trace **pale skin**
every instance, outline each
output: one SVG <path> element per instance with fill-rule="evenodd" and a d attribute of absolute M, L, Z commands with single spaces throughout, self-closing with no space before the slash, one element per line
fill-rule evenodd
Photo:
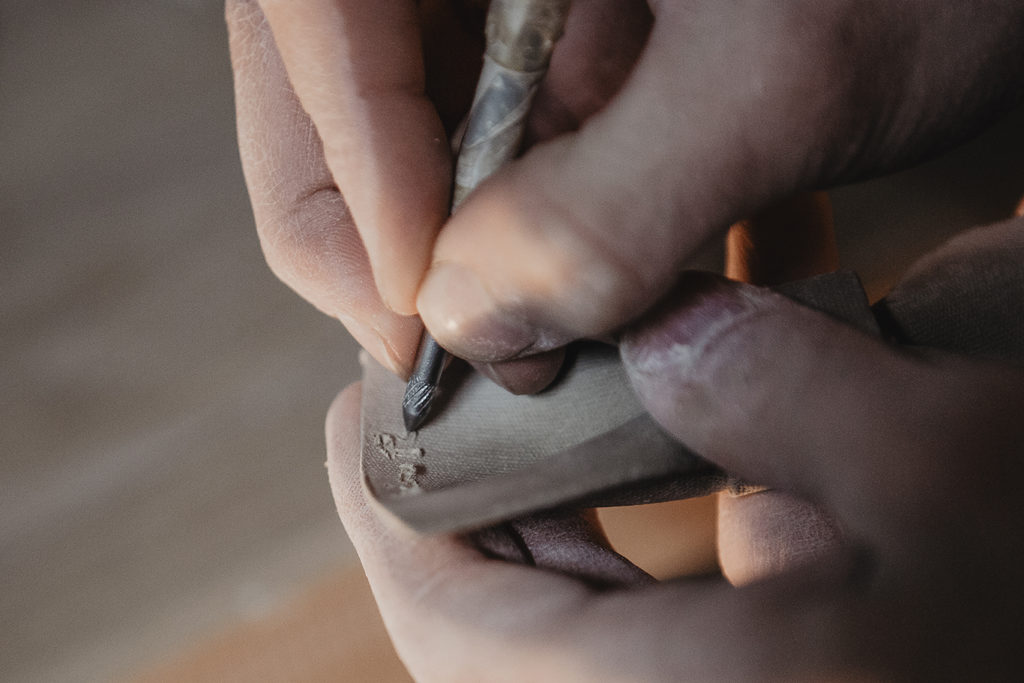
<path fill-rule="evenodd" d="M 479 59 L 471 22 L 445 2 L 318 0 L 309 2 L 228 2 L 241 153 L 264 251 L 274 272 L 325 312 L 341 319 L 364 348 L 399 374 L 407 373 L 419 332 L 418 312 L 437 339 L 463 357 L 494 364 L 489 371 L 507 387 L 541 386 L 557 366 L 557 348 L 576 337 L 601 337 L 630 327 L 678 279 L 679 263 L 727 226 L 799 190 L 879 173 L 923 158 L 976 132 L 1020 95 L 1024 2 L 626 2 L 577 0 L 531 124 L 531 141 L 538 143 L 446 220 L 450 161 L 446 135 L 456 124 L 474 77 L 461 66 Z M 926 366 L 773 299 L 693 366 L 665 368 L 649 380 L 647 406 L 683 441 L 749 479 L 819 504 L 851 530 L 854 543 L 824 544 L 812 569 L 770 568 L 782 576 L 740 591 L 678 583 L 628 593 L 598 594 L 572 579 L 485 560 L 457 539 L 416 539 L 385 526 L 366 506 L 354 475 L 357 389 L 340 396 L 328 421 L 332 478 L 340 511 L 364 564 L 400 654 L 422 680 L 491 680 L 507 674 L 517 681 L 737 677 L 764 670 L 820 679 L 822 674 L 926 674 L 938 656 L 953 667 L 978 657 L 999 671 L 998 652 L 1023 601 L 1006 571 L 1021 559 L 996 541 L 1019 535 L 1019 504 L 1000 482 L 1015 481 L 1005 458 L 1022 436 L 1005 417 L 1006 406 L 1020 405 L 1020 376 L 956 362 Z M 626 334 L 628 353 L 643 354 L 666 321 L 720 314 L 690 291 L 663 322 Z M 771 371 L 750 367 L 743 350 L 802 349 L 788 358 L 838 369 L 812 378 L 774 357 Z M 963 444 L 1006 476 L 963 488 Z M 919 432 L 899 429 L 878 410 L 913 403 Z M 893 484 L 889 462 L 906 463 L 906 471 L 928 478 L 924 490 Z M 766 410 L 763 430 L 738 429 L 745 410 Z M 955 432 L 952 442 L 934 443 L 935 422 Z M 978 510 L 967 529 L 948 510 Z M 718 286 L 720 305 L 738 296 L 732 285 Z M 734 563 L 740 581 L 766 573 Z M 750 386 L 729 386 L 730 371 L 754 380 Z M 809 394 L 814 400 L 796 406 L 777 399 Z M 829 420 L 846 409 L 851 422 L 841 428 Z"/>

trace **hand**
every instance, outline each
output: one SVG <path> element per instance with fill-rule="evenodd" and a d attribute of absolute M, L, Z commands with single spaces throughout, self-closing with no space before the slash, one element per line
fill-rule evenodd
<path fill-rule="evenodd" d="M 343 392 L 328 416 L 329 472 L 340 515 L 358 551 L 398 651 L 417 680 L 703 680 L 880 678 L 983 679 L 1015 676 L 1019 615 L 1024 603 L 1019 568 L 1023 559 L 1024 502 L 1016 488 L 1022 476 L 1024 373 L 1009 366 L 981 364 L 950 356 L 921 356 L 900 351 L 763 290 L 714 278 L 690 281 L 676 298 L 624 337 L 623 356 L 640 398 L 666 429 L 699 452 L 738 475 L 816 503 L 837 521 L 844 542 L 739 590 L 721 583 L 677 581 L 605 592 L 571 576 L 489 559 L 458 537 L 420 537 L 386 524 L 364 498 L 358 465 L 358 387 Z M 952 244 L 975 253 L 985 237 L 1001 238 L 1021 249 L 1019 220 Z M 954 260 L 947 249 L 914 275 L 908 287 L 943 274 Z"/>
<path fill-rule="evenodd" d="M 598 337 L 639 316 L 671 287 L 685 258 L 732 222 L 802 188 L 821 187 L 910 164 L 966 138 L 1021 97 L 1024 68 L 1024 3 L 1011 1 L 964 4 L 883 1 L 703 2 L 665 0 L 651 4 L 655 22 L 643 54 L 622 90 L 578 131 L 537 147 L 482 187 L 441 230 L 417 303 L 420 316 L 440 343 L 465 359 L 492 361 L 551 349 L 578 337 Z"/>
<path fill-rule="evenodd" d="M 337 317 L 378 361 L 400 374 L 408 374 L 422 327 L 413 317 L 416 290 L 429 263 L 434 237 L 447 216 L 452 167 L 447 136 L 467 111 L 482 58 L 482 3 L 468 0 L 417 2 L 410 0 L 321 0 L 310 2 L 228 0 L 226 12 L 235 80 L 240 152 L 259 234 L 268 262 L 277 275 L 324 312 Z M 576 0 L 570 24 L 530 118 L 527 140 L 541 140 L 574 128 L 605 103 L 624 81 L 646 37 L 651 16 L 642 0 Z M 521 367 L 518 374 L 528 376 L 537 368 Z"/>
<path fill-rule="evenodd" d="M 559 346 L 571 338 L 602 335 L 641 313 L 674 281 L 679 264 L 699 245 L 731 222 L 797 190 L 880 172 L 917 159 L 968 136 L 1020 95 L 1022 5 L 1011 0 L 951 8 L 945 3 L 845 2 L 789 4 L 784 10 L 759 3 L 654 2 L 655 27 L 644 1 L 577 0 L 531 122 L 531 141 L 582 128 L 538 149 L 492 182 L 446 226 L 433 256 L 430 249 L 446 215 L 451 162 L 445 137 L 468 106 L 481 51 L 477 1 L 445 2 L 322 0 L 304 3 L 229 0 L 227 12 L 235 73 L 241 154 L 264 250 L 274 272 L 323 310 L 340 318 L 375 357 L 401 374 L 408 370 L 420 328 L 397 314 L 417 313 L 416 292 L 429 262 L 435 264 L 419 295 L 418 310 L 441 343 L 470 360 L 494 361 Z M 642 48 L 644 57 L 621 93 L 605 108 L 623 83 Z"/>

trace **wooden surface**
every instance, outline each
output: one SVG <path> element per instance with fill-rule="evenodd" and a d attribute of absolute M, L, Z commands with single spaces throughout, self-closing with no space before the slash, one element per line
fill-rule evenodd
<path fill-rule="evenodd" d="M 314 311 L 274 279 L 262 262 L 237 162 L 226 42 L 219 4 L 204 1 L 49 3 L 7 0 L 0 5 L 0 416 L 0 681 L 96 681 L 143 675 L 159 680 L 349 680 L 345 666 L 379 666 L 382 681 L 405 679 L 383 638 L 331 502 L 323 466 L 322 416 L 334 393 L 357 375 L 354 347 L 339 325 Z M 835 194 L 841 256 L 879 292 L 918 252 L 960 229 L 1007 214 L 1022 188 L 1021 116 L 942 162 Z M 638 517 L 615 532 L 659 572 L 673 572 L 669 542 L 652 529 L 673 530 L 672 517 L 659 508 L 661 527 Z"/>
<path fill-rule="evenodd" d="M 244 621 L 196 646 L 136 676 L 137 683 L 216 683 L 266 681 L 354 681 L 380 683 L 398 683 L 412 680 L 393 652 L 365 579 L 358 567 L 350 567 L 332 573 L 315 582 L 275 613 L 259 619 Z"/>

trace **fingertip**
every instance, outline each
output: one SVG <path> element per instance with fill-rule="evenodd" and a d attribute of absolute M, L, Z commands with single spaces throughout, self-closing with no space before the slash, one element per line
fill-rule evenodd
<path fill-rule="evenodd" d="M 844 540 L 841 529 L 835 520 L 820 506 L 780 491 L 765 490 L 738 496 L 723 493 L 718 496 L 718 517 L 717 540 L 719 560 L 723 575 L 734 585 L 746 585 L 812 562 L 835 552 Z"/>
<path fill-rule="evenodd" d="M 547 388 L 556 378 L 560 372 L 565 355 L 564 347 L 552 351 L 501 363 L 482 363 L 475 366 L 479 371 L 501 387 L 516 395 L 536 394 Z"/>
<path fill-rule="evenodd" d="M 461 357 L 482 362 L 504 361 L 556 348 L 576 339 L 596 337 L 616 329 L 647 306 L 654 290 L 634 261 L 635 249 L 607 245 L 592 236 L 572 209 L 555 205 L 521 170 L 511 167 L 478 189 L 444 227 L 434 250 L 434 262 L 420 288 L 416 304 L 426 326 L 442 345 Z"/>
<path fill-rule="evenodd" d="M 415 354 L 415 345 L 421 328 L 414 318 L 401 318 L 387 321 L 387 330 L 356 319 L 344 314 L 339 314 L 337 318 L 360 346 L 382 365 L 401 378 L 406 379 L 411 372 Z"/>
<path fill-rule="evenodd" d="M 500 304 L 479 275 L 471 269 L 457 263 L 441 262 L 431 268 L 419 292 L 417 304 L 425 326 L 444 347 L 456 355 L 471 361 L 494 362 L 508 360 L 533 351 L 548 350 L 538 347 L 539 333 L 520 312 L 509 310 Z"/>
<path fill-rule="evenodd" d="M 415 284 L 410 285 L 411 279 L 409 271 L 400 271 L 391 274 L 385 266 L 377 265 L 374 269 L 374 280 L 382 302 L 387 309 L 398 315 L 409 316 L 417 314 L 415 299 L 417 290 Z"/>
<path fill-rule="evenodd" d="M 620 351 L 624 362 L 641 393 L 658 393 L 658 386 L 671 383 L 692 370 L 699 361 L 709 339 L 721 334 L 726 326 L 739 317 L 749 312 L 756 292 L 742 292 L 746 286 L 710 273 L 689 271 L 681 277 L 677 287 L 634 326 L 623 334 L 620 343 Z"/>

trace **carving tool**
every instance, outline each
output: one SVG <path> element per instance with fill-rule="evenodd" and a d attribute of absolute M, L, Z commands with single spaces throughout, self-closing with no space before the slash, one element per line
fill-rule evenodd
<path fill-rule="evenodd" d="M 562 33 L 571 0 L 491 0 L 486 21 L 486 46 L 483 65 L 457 157 L 451 213 L 455 212 L 467 195 L 485 179 L 515 156 L 519 150 L 532 100 L 547 69 L 555 43 Z M 414 369 L 408 382 L 402 403 L 404 425 L 410 433 L 422 426 L 428 417 L 442 374 L 450 359 L 448 353 L 424 330 Z"/>

